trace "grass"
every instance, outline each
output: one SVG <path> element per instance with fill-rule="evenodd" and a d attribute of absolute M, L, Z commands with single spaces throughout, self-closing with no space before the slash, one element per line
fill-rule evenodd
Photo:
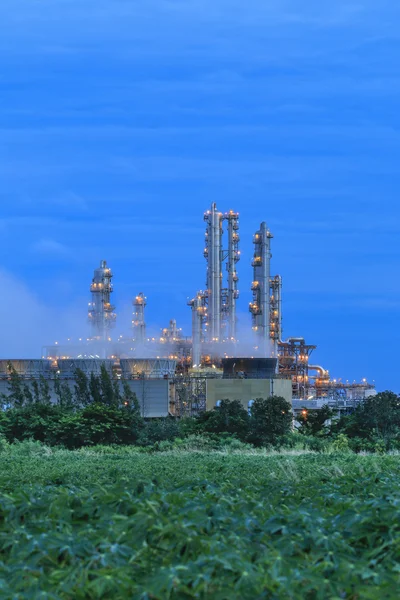
<path fill-rule="evenodd" d="M 355 599 L 397 598 L 400 575 L 400 493 L 399 489 L 400 457 L 385 455 L 322 454 L 208 453 L 194 452 L 143 454 L 129 448 L 70 451 L 45 449 L 36 443 L 22 443 L 1 452 L 0 494 L 0 598 L 27 599 L 126 599 L 159 600 L 196 598 L 218 600 L 299 599 Z"/>

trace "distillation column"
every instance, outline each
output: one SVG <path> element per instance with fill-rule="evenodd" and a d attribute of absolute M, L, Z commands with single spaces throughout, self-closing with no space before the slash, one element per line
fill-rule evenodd
<path fill-rule="evenodd" d="M 254 258 L 252 262 L 254 272 L 252 288 L 253 292 L 253 302 L 250 303 L 250 311 L 253 316 L 253 329 L 256 333 L 258 342 L 258 351 L 261 357 L 267 357 L 271 355 L 270 344 L 270 272 L 271 250 L 271 241 L 272 235 L 269 231 L 265 222 L 260 224 L 260 230 L 254 235 L 253 242 L 255 247 Z"/>
<path fill-rule="evenodd" d="M 205 213 L 204 219 L 207 223 L 206 236 L 206 246 L 204 254 L 207 260 L 207 279 L 206 283 L 207 287 L 206 295 L 208 302 L 208 322 L 207 333 L 208 341 L 212 342 L 219 341 L 221 336 L 221 305 L 222 271 L 222 251 L 221 247 L 222 229 L 222 214 L 218 212 L 216 203 L 213 203 L 210 210 Z"/>
<path fill-rule="evenodd" d="M 134 332 L 134 338 L 137 345 L 143 345 L 146 341 L 146 331 L 145 312 L 145 308 L 147 304 L 147 299 L 141 291 L 136 297 L 133 302 L 134 310 L 132 323 L 132 327 Z"/>
<path fill-rule="evenodd" d="M 192 367 L 200 367 L 201 363 L 202 343 L 203 324 L 206 312 L 205 300 L 205 296 L 203 292 L 199 292 L 194 299 L 190 300 L 188 304 L 192 309 Z"/>
<path fill-rule="evenodd" d="M 239 242 L 240 240 L 238 231 L 239 229 L 239 214 L 231 211 L 224 216 L 228 223 L 228 251 L 227 260 L 228 282 L 228 305 L 227 309 L 228 315 L 228 335 L 231 341 L 236 341 L 236 335 L 237 322 L 236 311 L 236 302 L 239 297 L 239 292 L 237 288 L 237 284 L 239 279 L 236 269 L 236 264 L 240 259 Z"/>
<path fill-rule="evenodd" d="M 107 267 L 107 261 L 101 261 L 99 268 L 94 271 L 94 275 L 90 289 L 92 296 L 92 300 L 89 304 L 89 321 L 92 325 L 94 338 L 100 341 L 106 342 L 109 338 L 110 329 L 114 326 L 116 318 L 114 311 L 115 307 L 111 305 L 111 294 L 114 290 L 111 282 L 113 275 L 110 268 Z"/>
<path fill-rule="evenodd" d="M 277 275 L 270 278 L 270 328 L 271 350 L 271 357 L 278 357 L 278 344 L 282 339 L 282 296 L 281 292 L 282 288 L 282 280 L 281 276 Z"/>

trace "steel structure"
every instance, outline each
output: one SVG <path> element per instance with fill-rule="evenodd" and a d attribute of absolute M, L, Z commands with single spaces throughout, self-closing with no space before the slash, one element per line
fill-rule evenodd
<path fill-rule="evenodd" d="M 14 371 L 21 377 L 25 379 L 39 379 L 41 376 L 47 378 L 51 376 L 53 364 L 52 360 L 42 359 L 11 359 L 3 360 L 0 360 L 0 379 L 9 379 L 11 372 Z"/>
<path fill-rule="evenodd" d="M 239 279 L 236 268 L 236 264 L 240 259 L 240 254 L 239 245 L 240 237 L 238 232 L 239 228 L 239 214 L 231 210 L 223 216 L 227 222 L 228 242 L 228 249 L 226 255 L 227 261 L 226 266 L 228 281 L 228 286 L 226 294 L 227 303 L 223 305 L 223 320 L 227 322 L 227 335 L 222 336 L 235 343 L 237 336 L 237 327 L 236 304 L 239 297 L 238 284 Z M 225 327 L 222 323 L 222 330 L 224 333 Z"/>
<path fill-rule="evenodd" d="M 240 260 L 239 241 L 239 214 L 231 210 L 224 214 L 218 211 L 216 203 L 213 203 L 211 207 L 204 215 L 204 219 L 207 223 L 205 238 L 206 246 L 204 252 L 207 264 L 206 290 L 204 294 L 205 303 L 207 307 L 207 320 L 205 324 L 205 340 L 210 343 L 226 340 L 236 341 L 236 303 L 239 296 L 237 285 L 239 280 L 235 264 Z M 227 249 L 223 248 L 223 222 L 227 221 L 228 245 Z M 227 279 L 227 287 L 223 287 L 223 267 L 226 263 Z"/>
<path fill-rule="evenodd" d="M 253 297 L 253 301 L 249 304 L 249 309 L 252 315 L 253 327 L 257 341 L 256 346 L 257 354 L 262 357 L 267 357 L 271 355 L 270 334 L 270 325 L 271 321 L 270 312 L 270 274 L 271 250 L 271 238 L 273 237 L 268 228 L 266 223 L 262 222 L 259 229 L 255 234 L 253 238 L 254 248 L 254 257 L 252 262 L 253 270 L 253 281 L 252 285 Z"/>
<path fill-rule="evenodd" d="M 206 392 L 207 376 L 187 376 L 173 378 L 173 391 L 171 401 L 172 414 L 177 417 L 194 416 L 206 410 Z"/>
<path fill-rule="evenodd" d="M 270 342 L 271 346 L 270 348 L 272 357 L 278 357 L 278 345 L 282 338 L 282 280 L 281 276 L 277 275 L 270 279 Z"/>
<path fill-rule="evenodd" d="M 203 336 L 203 324 L 205 323 L 206 315 L 205 294 L 200 291 L 193 300 L 188 301 L 188 305 L 192 307 L 192 367 L 199 367 L 201 363 Z"/>
<path fill-rule="evenodd" d="M 304 338 L 295 338 L 291 337 L 286 341 L 279 342 L 279 371 L 281 375 L 292 377 L 293 397 L 298 398 L 307 398 L 310 392 L 309 373 L 309 357 L 317 346 L 306 344 Z"/>
<path fill-rule="evenodd" d="M 165 359 L 120 359 L 120 364 L 122 379 L 153 378 L 164 378 L 173 377 L 175 374 L 177 364 L 177 360 Z"/>
<path fill-rule="evenodd" d="M 91 323 L 93 332 L 93 338 L 98 341 L 105 342 L 109 340 L 110 330 L 114 326 L 116 318 L 114 311 L 114 307 L 111 303 L 111 295 L 113 291 L 112 280 L 113 275 L 111 269 L 107 266 L 107 262 L 103 260 L 98 268 L 94 271 L 94 275 L 90 289 L 92 296 L 92 300 L 89 304 L 89 322 Z"/>
<path fill-rule="evenodd" d="M 147 304 L 147 299 L 144 294 L 140 292 L 133 301 L 134 310 L 132 323 L 133 333 L 134 339 L 137 345 L 143 346 L 146 340 L 146 331 L 145 312 L 145 308 Z"/>

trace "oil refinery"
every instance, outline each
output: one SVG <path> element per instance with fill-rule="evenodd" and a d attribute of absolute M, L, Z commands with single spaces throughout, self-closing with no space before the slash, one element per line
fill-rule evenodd
<path fill-rule="evenodd" d="M 248 323 L 241 323 L 241 331 L 248 329 L 248 348 L 245 353 L 238 335 L 237 301 L 239 297 L 237 266 L 240 259 L 239 213 L 232 211 L 221 213 L 214 202 L 204 215 L 206 225 L 204 255 L 206 264 L 205 289 L 199 289 L 187 303 L 191 311 L 192 330 L 187 337 L 172 318 L 157 338 L 147 336 L 147 307 L 152 303 L 142 291 L 132 300 L 133 310 L 129 336 L 113 339 L 112 334 L 117 318 L 112 300 L 113 288 L 113 272 L 104 259 L 95 270 L 91 284 L 88 317 L 91 329 L 91 336 L 77 343 L 55 344 L 43 348 L 42 359 L 0 361 L 0 392 L 7 393 L 8 366 L 10 362 L 21 376 L 33 380 L 41 376 L 51 380 L 58 376 L 73 384 L 74 374 L 78 367 L 87 373 L 98 372 L 101 364 L 105 364 L 117 379 L 128 382 L 137 395 L 144 416 L 153 416 L 194 414 L 213 407 L 222 398 L 238 399 L 247 404 L 257 397 L 280 395 L 291 401 L 295 412 L 303 408 L 317 408 L 327 403 L 340 409 L 353 406 L 375 392 L 374 386 L 365 380 L 352 383 L 331 379 L 328 368 L 313 364 L 311 357 L 317 347 L 306 342 L 304 337 L 282 338 L 282 277 L 271 273 L 273 235 L 264 221 L 253 235 L 254 253 L 252 260 L 253 280 L 251 284 Z"/>

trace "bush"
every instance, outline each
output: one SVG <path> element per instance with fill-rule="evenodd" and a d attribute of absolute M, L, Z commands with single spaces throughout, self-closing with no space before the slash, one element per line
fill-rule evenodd
<path fill-rule="evenodd" d="M 152 445 L 159 442 L 171 442 L 178 437 L 180 432 L 179 423 L 176 418 L 166 417 L 168 418 L 152 419 L 146 421 L 138 439 L 138 444 L 145 446 Z"/>
<path fill-rule="evenodd" d="M 327 451 L 329 446 L 329 442 L 324 438 L 309 436 L 303 436 L 303 446 L 302 444 L 303 449 L 310 450 L 316 452 L 323 452 Z"/>
<path fill-rule="evenodd" d="M 349 439 L 346 435 L 342 434 L 339 434 L 336 439 L 335 439 L 331 445 L 331 447 L 334 451 L 343 452 L 351 452 L 350 443 L 349 444 Z"/>
<path fill-rule="evenodd" d="M 283 397 L 275 396 L 265 400 L 261 398 L 256 399 L 251 407 L 250 424 L 250 431 L 247 440 L 256 446 L 279 446 L 283 444 L 286 435 L 290 433 L 292 428 L 293 418 L 291 410 L 291 406 Z"/>

